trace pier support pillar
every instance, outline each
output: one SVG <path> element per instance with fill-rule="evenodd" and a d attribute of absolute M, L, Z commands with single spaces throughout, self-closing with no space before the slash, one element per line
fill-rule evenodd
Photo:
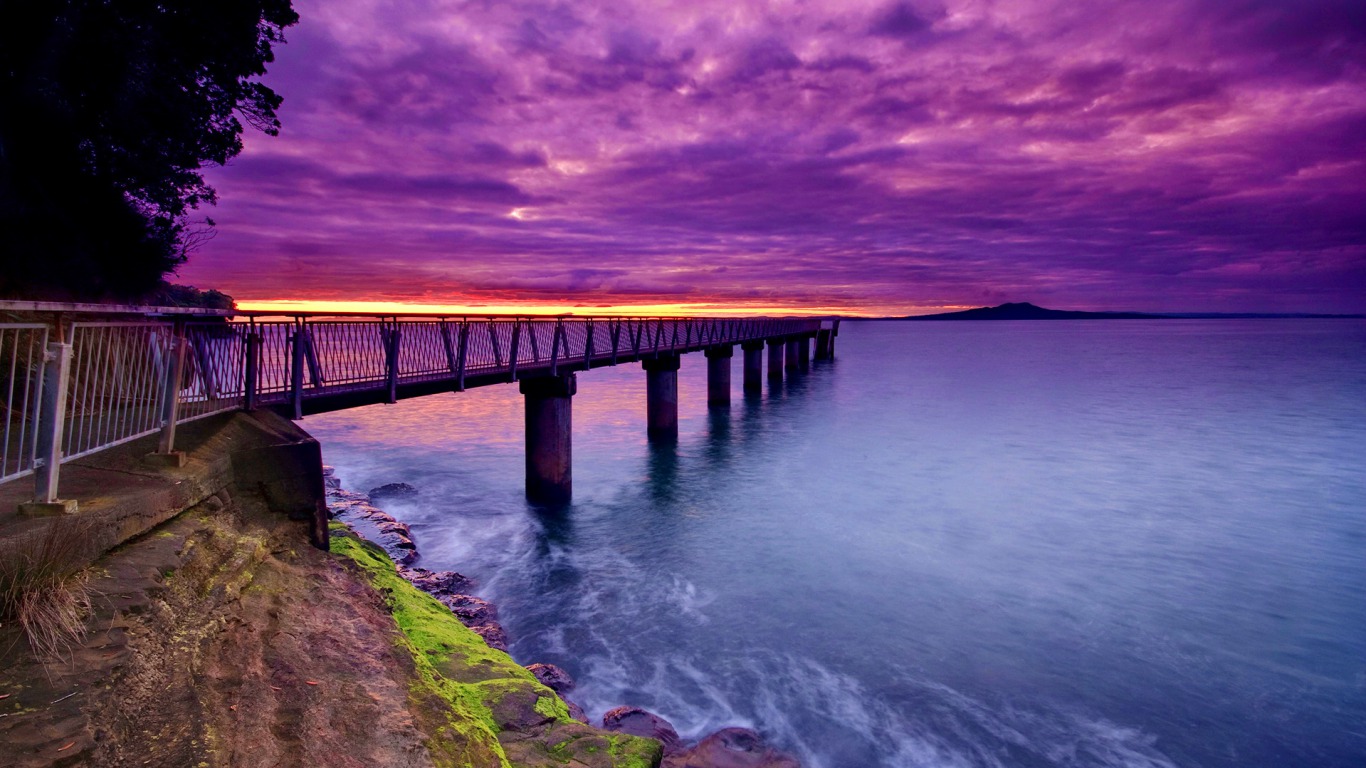
<path fill-rule="evenodd" d="M 831 333 L 829 329 L 822 329 L 817 331 L 815 346 L 815 360 L 830 359 L 829 348 Z"/>
<path fill-rule="evenodd" d="M 762 358 L 764 346 L 763 340 L 742 343 L 743 357 L 743 388 L 746 394 L 762 393 Z"/>
<path fill-rule="evenodd" d="M 790 339 L 786 341 L 785 362 L 785 367 L 787 371 L 796 371 L 800 368 L 799 357 L 799 348 L 798 341 L 794 339 Z"/>
<path fill-rule="evenodd" d="M 560 505 L 569 502 L 572 495 L 572 398 L 576 391 L 576 378 L 574 374 L 523 379 L 519 384 L 525 403 L 525 440 L 526 496 L 533 504 Z"/>
<path fill-rule="evenodd" d="M 646 359 L 642 364 L 647 376 L 647 437 L 651 442 L 673 442 L 677 440 L 678 432 L 678 390 L 677 383 L 680 358 L 675 355 L 662 355 L 655 359 Z"/>
<path fill-rule="evenodd" d="M 784 359 L 785 341 L 781 339 L 770 339 L 767 341 L 768 347 L 768 380 L 775 382 L 781 382 L 784 376 Z"/>
<path fill-rule="evenodd" d="M 808 336 L 804 336 L 798 340 L 798 367 L 800 371 L 805 372 L 809 371 L 811 360 L 810 348 L 811 338 Z"/>
<path fill-rule="evenodd" d="M 708 404 L 716 406 L 729 406 L 731 398 L 731 359 L 733 355 L 733 345 L 721 345 L 706 349 L 704 354 L 707 359 L 708 371 Z"/>

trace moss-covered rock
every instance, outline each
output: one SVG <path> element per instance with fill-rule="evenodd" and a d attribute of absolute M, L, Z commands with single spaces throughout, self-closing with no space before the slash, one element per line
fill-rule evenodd
<path fill-rule="evenodd" d="M 385 598 L 415 667 L 411 688 L 412 709 L 432 736 L 426 744 L 437 764 L 455 766 L 496 766 L 503 768 L 542 766 L 581 766 L 585 768 L 649 768 L 660 764 L 661 750 L 658 741 L 596 730 L 572 719 L 564 702 L 551 690 L 539 683 L 531 672 L 515 663 L 506 653 L 489 647 L 480 636 L 460 623 L 447 607 L 398 576 L 394 563 L 379 547 L 351 535 L 344 526 L 333 526 L 332 551 L 355 565 Z"/>

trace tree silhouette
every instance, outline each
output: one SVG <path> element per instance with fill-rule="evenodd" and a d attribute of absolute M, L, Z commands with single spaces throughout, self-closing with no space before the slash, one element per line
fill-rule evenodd
<path fill-rule="evenodd" d="M 188 248 L 205 235 L 187 222 L 190 211 L 216 198 L 199 171 L 207 164 L 222 164 L 241 151 L 244 124 L 273 135 L 280 129 L 276 113 L 282 99 L 258 80 L 273 57 L 272 47 L 284 41 L 282 30 L 298 20 L 289 0 L 0 0 L 0 147 L 0 295 L 53 298 L 134 298 L 155 288 L 162 276 L 184 260 Z"/>

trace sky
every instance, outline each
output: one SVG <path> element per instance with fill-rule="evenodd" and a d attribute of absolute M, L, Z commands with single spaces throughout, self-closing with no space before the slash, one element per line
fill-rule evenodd
<path fill-rule="evenodd" d="M 1366 4 L 1359 0 L 1016 0 L 751 2 L 294 0 L 300 18 L 264 81 L 283 96 L 281 136 L 249 135 L 242 155 L 205 175 L 218 191 L 217 234 L 182 267 L 177 281 L 225 290 L 246 306 L 273 301 L 451 305 L 486 310 L 533 307 L 582 312 L 634 309 L 716 314 L 804 312 L 898 316 L 1023 300 L 1059 309 L 1366 312 Z"/>

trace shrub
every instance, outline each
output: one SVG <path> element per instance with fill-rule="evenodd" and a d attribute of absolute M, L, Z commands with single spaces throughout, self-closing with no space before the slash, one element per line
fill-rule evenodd
<path fill-rule="evenodd" d="M 90 522 L 82 517 L 62 517 L 49 520 L 41 529 L 0 540 L 0 622 L 18 624 L 36 657 L 45 660 L 57 659 L 70 647 L 84 639 L 86 630 L 85 619 L 90 607 L 89 577 L 85 569 L 90 543 Z"/>

